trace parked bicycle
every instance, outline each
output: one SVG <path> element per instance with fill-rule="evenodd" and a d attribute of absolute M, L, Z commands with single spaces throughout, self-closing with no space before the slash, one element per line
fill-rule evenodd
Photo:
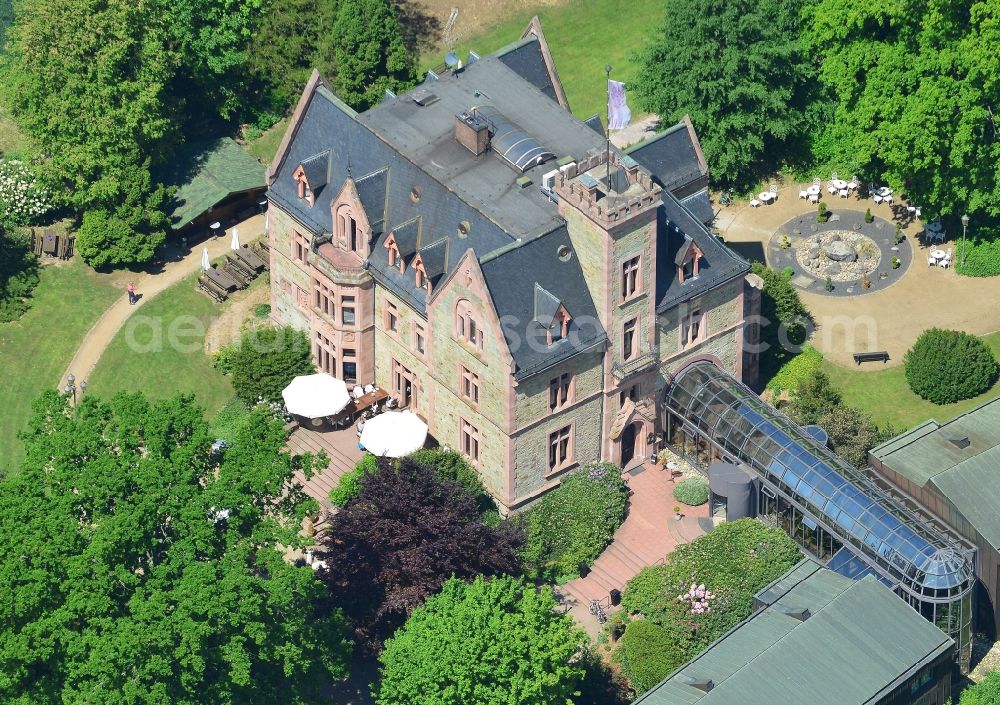
<path fill-rule="evenodd" d="M 607 615 L 598 600 L 590 600 L 590 613 L 596 616 L 599 623 L 604 624 L 607 620 Z"/>

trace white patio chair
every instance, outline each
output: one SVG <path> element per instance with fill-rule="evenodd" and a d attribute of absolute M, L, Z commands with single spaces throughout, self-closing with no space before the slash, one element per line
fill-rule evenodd
<path fill-rule="evenodd" d="M 831 182 L 827 187 L 827 192 L 832 195 L 836 195 L 838 191 L 838 190 L 835 185 L 834 186 Z"/>
<path fill-rule="evenodd" d="M 760 201 L 755 198 L 750 200 L 749 205 L 754 208 L 758 208 L 762 205 L 761 201 Z"/>
<path fill-rule="evenodd" d="M 818 177 L 814 177 L 813 181 L 813 185 L 816 186 L 820 186 L 821 184 L 821 179 Z"/>
<path fill-rule="evenodd" d="M 950 266 L 951 260 L 948 256 L 944 258 L 938 263 L 940 267 L 947 268 Z"/>
<path fill-rule="evenodd" d="M 887 195 L 883 197 L 883 203 L 889 204 L 893 204 L 893 196 L 891 195 Z"/>
<path fill-rule="evenodd" d="M 364 389 L 360 386 L 355 386 L 352 391 L 352 395 L 353 395 L 355 399 L 360 399 L 364 394 Z"/>
<path fill-rule="evenodd" d="M 877 193 L 873 195 L 873 199 L 875 204 L 881 204 L 883 200 L 882 196 Z"/>
<path fill-rule="evenodd" d="M 849 190 L 846 188 L 839 190 L 839 194 L 841 198 L 847 198 L 849 194 Z"/>
<path fill-rule="evenodd" d="M 831 179 L 834 180 L 838 180 L 839 178 L 838 174 L 837 172 L 833 172 L 831 175 Z"/>
<path fill-rule="evenodd" d="M 929 267 L 933 266 L 937 264 L 937 260 L 932 256 L 928 256 L 928 265 Z"/>
<path fill-rule="evenodd" d="M 916 207 L 914 215 L 918 218 L 921 217 L 921 209 Z"/>
<path fill-rule="evenodd" d="M 376 391 L 376 387 L 372 384 L 369 384 L 364 386 L 364 392 L 367 394 L 373 393 Z"/>
<path fill-rule="evenodd" d="M 809 194 L 807 190 L 800 190 L 799 193 L 799 198 L 802 199 L 808 199 Z"/>
<path fill-rule="evenodd" d="M 819 195 L 817 194 L 810 194 L 809 197 L 809 201 L 812 203 L 818 203 L 819 201 Z"/>
<path fill-rule="evenodd" d="M 851 190 L 855 190 L 859 187 L 859 183 L 857 180 L 856 176 L 852 175 L 847 187 Z"/>
<path fill-rule="evenodd" d="M 946 258 L 950 260 L 953 258 L 953 248 L 949 248 L 946 254 Z"/>

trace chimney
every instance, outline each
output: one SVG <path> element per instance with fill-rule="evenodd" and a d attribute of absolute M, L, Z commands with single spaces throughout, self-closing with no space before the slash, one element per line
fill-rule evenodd
<path fill-rule="evenodd" d="M 455 139 L 476 156 L 483 154 L 488 148 L 490 135 L 488 121 L 474 110 L 462 112 L 456 116 L 454 130 Z"/>

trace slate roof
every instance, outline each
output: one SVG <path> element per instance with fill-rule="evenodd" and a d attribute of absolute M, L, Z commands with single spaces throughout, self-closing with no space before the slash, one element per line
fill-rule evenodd
<path fill-rule="evenodd" d="M 314 193 L 317 193 L 326 185 L 329 165 L 330 153 L 328 149 L 321 153 L 308 158 L 303 161 L 301 165 L 303 169 L 307 184 Z"/>
<path fill-rule="evenodd" d="M 870 453 L 884 465 L 921 487 L 931 483 L 947 498 L 991 545 L 1000 550 L 1000 409 L 1000 398 L 996 398 L 943 424 L 929 420 L 873 449 Z M 946 436 L 968 437 L 969 445 L 963 449 L 950 442 Z"/>
<path fill-rule="evenodd" d="M 633 158 L 651 171 L 664 189 L 672 190 L 708 174 L 701 161 L 687 125 L 682 122 L 625 150 Z"/>
<path fill-rule="evenodd" d="M 168 215 L 173 229 L 180 229 L 232 194 L 265 187 L 264 167 L 251 155 L 230 138 L 219 138 L 212 140 L 194 142 L 183 145 L 176 154 L 169 170 L 161 176 L 165 185 L 178 187 L 169 209 Z"/>
<path fill-rule="evenodd" d="M 730 631 L 639 699 L 635 705 L 860 705 L 878 702 L 917 670 L 951 650 L 955 642 L 871 576 L 858 581 L 843 578 L 807 558 L 758 594 L 758 598 L 766 594 L 768 605 Z M 711 679 L 714 685 L 707 693 L 688 684 L 686 678 Z M 810 614 L 803 622 L 787 613 L 788 609 L 808 608 Z"/>
<path fill-rule="evenodd" d="M 542 54 L 540 44 L 534 36 L 528 36 L 494 53 L 503 63 L 520 76 L 533 85 L 553 101 L 557 103 L 557 96 Z"/>
<path fill-rule="evenodd" d="M 515 334 L 508 341 L 516 363 L 515 378 L 519 380 L 558 364 L 578 353 L 602 344 L 607 340 L 585 282 L 579 260 L 566 228 L 562 227 L 537 239 L 503 253 L 485 258 L 480 265 L 501 321 L 506 321 Z M 539 322 L 536 307 L 536 285 L 541 285 L 549 296 L 542 295 L 543 302 L 562 304 L 572 318 L 567 336 L 551 345 L 547 345 L 547 328 Z"/>

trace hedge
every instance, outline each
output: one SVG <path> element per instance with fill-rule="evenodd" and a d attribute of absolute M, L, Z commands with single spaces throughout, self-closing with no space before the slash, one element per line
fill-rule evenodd
<path fill-rule="evenodd" d="M 974 397 L 990 388 L 997 378 L 998 364 L 990 348 L 980 339 L 970 334 L 960 331 L 933 328 L 925 331 L 904 357 L 905 377 L 911 389 L 919 396 L 936 404 L 946 404 Z"/>
<path fill-rule="evenodd" d="M 625 518 L 628 502 L 628 487 L 618 468 L 608 463 L 597 463 L 585 467 L 576 473 L 565 478 L 559 487 L 544 495 L 536 504 L 519 517 L 526 533 L 526 543 L 522 553 L 528 577 L 536 580 L 563 582 L 579 575 L 579 563 L 591 564 L 610 542 Z"/>
<path fill-rule="evenodd" d="M 620 641 L 616 656 L 622 667 L 622 671 L 637 694 L 641 694 L 653 687 L 687 660 L 685 651 L 682 646 L 686 635 L 675 627 L 673 631 L 651 621 L 641 619 L 629 622 Z"/>
<path fill-rule="evenodd" d="M 801 352 L 784 362 L 767 383 L 766 387 L 777 394 L 784 390 L 796 390 L 800 384 L 821 369 L 823 358 L 822 353 L 807 342 L 803 347 Z"/>
<path fill-rule="evenodd" d="M 357 496 L 361 489 L 362 478 L 376 469 L 377 465 L 377 457 L 367 452 L 353 469 L 345 473 L 341 476 L 337 485 L 329 492 L 329 498 L 334 507 L 344 508 L 353 498 Z"/>
<path fill-rule="evenodd" d="M 690 506 L 698 506 L 707 502 L 709 495 L 709 485 L 707 481 L 699 477 L 692 477 L 680 481 L 674 488 L 674 498 L 682 504 Z"/>
<path fill-rule="evenodd" d="M 966 253 L 965 264 L 961 265 L 962 257 L 961 242 L 955 250 L 955 269 L 960 274 L 972 277 L 990 277 L 1000 275 L 1000 237 L 993 240 L 968 240 L 966 244 Z"/>

